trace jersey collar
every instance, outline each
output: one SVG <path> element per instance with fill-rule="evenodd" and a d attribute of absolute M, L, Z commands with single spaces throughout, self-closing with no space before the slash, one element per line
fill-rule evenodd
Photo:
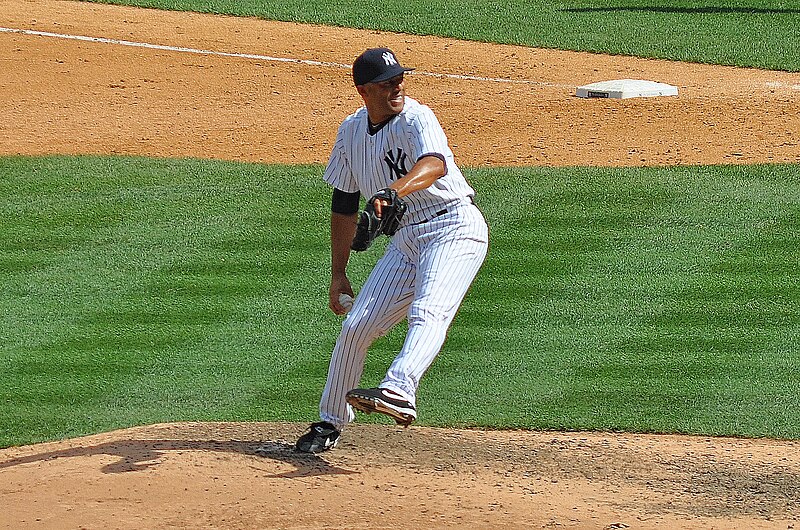
<path fill-rule="evenodd" d="M 370 120 L 368 115 L 366 116 L 368 127 L 368 133 L 371 137 L 376 134 L 384 127 L 394 119 L 397 115 L 391 116 L 385 120 L 377 124 L 372 124 Z"/>

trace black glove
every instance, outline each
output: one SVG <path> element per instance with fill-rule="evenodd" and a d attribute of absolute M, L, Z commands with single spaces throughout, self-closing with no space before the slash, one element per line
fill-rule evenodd
<path fill-rule="evenodd" d="M 381 233 L 391 237 L 398 229 L 403 216 L 406 211 L 407 206 L 394 189 L 384 188 L 374 195 L 367 201 L 364 209 L 360 214 L 354 238 L 351 244 L 351 249 L 357 251 L 365 251 Z M 377 216 L 374 206 L 376 200 L 382 200 L 381 217 Z"/>

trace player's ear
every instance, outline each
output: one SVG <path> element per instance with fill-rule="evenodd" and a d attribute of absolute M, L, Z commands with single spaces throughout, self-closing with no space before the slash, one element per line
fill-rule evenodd
<path fill-rule="evenodd" d="M 367 97 L 368 93 L 366 86 L 367 85 L 356 85 L 356 89 L 361 96 L 363 98 Z"/>

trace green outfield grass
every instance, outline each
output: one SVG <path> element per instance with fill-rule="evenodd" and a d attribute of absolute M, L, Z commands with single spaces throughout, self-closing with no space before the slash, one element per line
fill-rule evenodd
<path fill-rule="evenodd" d="M 784 165 L 630 169 L 475 169 L 467 171 L 492 230 L 490 254 L 453 327 L 443 351 L 420 386 L 420 423 L 430 425 L 612 430 L 800 438 L 800 236 L 800 167 Z M 340 319 L 327 311 L 329 191 L 320 179 L 321 166 L 283 166 L 132 158 L 0 157 L 0 447 L 156 422 L 182 420 L 313 421 Z M 403 338 L 402 326 L 377 343 L 368 360 L 364 384 L 377 383 Z M 350 274 L 357 287 L 381 252 L 379 247 L 354 258 Z"/>
<path fill-rule="evenodd" d="M 721 2 L 692 1 L 614 0 L 601 2 L 586 0 L 565 1 L 459 0 L 344 0 L 285 0 L 281 2 L 258 0 L 112 0 L 105 3 L 260 17 L 271 19 L 429 35 L 539 47 L 598 52 L 695 62 L 753 67 L 800 72 L 800 1 L 766 0 L 744 0 Z"/>

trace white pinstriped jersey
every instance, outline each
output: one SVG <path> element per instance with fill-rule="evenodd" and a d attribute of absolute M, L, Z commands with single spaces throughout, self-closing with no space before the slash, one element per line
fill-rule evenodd
<path fill-rule="evenodd" d="M 427 189 L 417 191 L 403 198 L 409 208 L 404 218 L 404 224 L 412 224 L 427 218 L 431 213 L 464 200 L 475 193 L 456 165 L 445 134 L 438 120 L 430 108 L 406 96 L 403 111 L 394 117 L 375 134 L 370 134 L 366 107 L 362 107 L 345 119 L 339 128 L 336 139 L 323 179 L 332 186 L 346 192 L 360 191 L 363 196 L 369 197 L 406 174 L 420 158 L 430 155 L 439 156 L 446 164 L 446 173 Z"/>
<path fill-rule="evenodd" d="M 333 349 L 326 385 L 320 400 L 320 418 L 341 430 L 356 417 L 346 399 L 347 392 L 355 388 L 361 378 L 368 349 L 375 340 L 404 319 L 409 323 L 406 339 L 380 385 L 408 402 L 412 416 L 416 416 L 416 392 L 419 381 L 440 351 L 450 324 L 486 256 L 488 245 L 488 227 L 479 209 L 468 198 L 475 194 L 456 165 L 443 130 L 430 108 L 406 96 L 404 110 L 371 136 L 366 106 L 347 117 L 341 125 L 323 178 L 329 184 L 345 192 L 359 192 L 368 198 L 400 178 L 423 156 L 437 156 L 446 163 L 446 173 L 426 189 L 415 191 L 402 198 L 409 206 L 398 231 L 358 292 Z"/>

